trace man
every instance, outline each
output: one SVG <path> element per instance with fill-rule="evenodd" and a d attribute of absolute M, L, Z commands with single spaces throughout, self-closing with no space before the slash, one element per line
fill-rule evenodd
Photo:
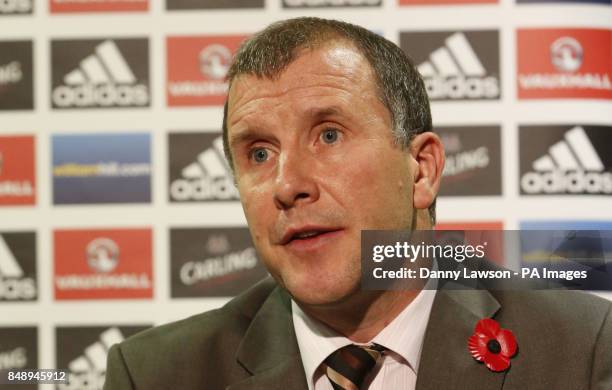
<path fill-rule="evenodd" d="M 582 294 L 537 292 L 441 291 L 364 291 L 360 289 L 360 231 L 366 229 L 431 229 L 435 221 L 435 202 L 444 163 L 443 148 L 432 127 L 426 91 L 414 66 L 397 46 L 364 29 L 346 23 L 310 18 L 303 18 L 275 23 L 246 42 L 240 49 L 228 74 L 230 88 L 224 114 L 224 138 L 227 157 L 232 167 L 254 244 L 274 279 L 261 282 L 220 309 L 147 331 L 110 349 L 105 390 L 150 389 L 471 389 L 612 389 L 612 315 L 609 302 Z M 475 360 L 466 346 L 478 320 L 491 317 L 513 332 L 520 349 L 507 371 L 493 372 Z"/>

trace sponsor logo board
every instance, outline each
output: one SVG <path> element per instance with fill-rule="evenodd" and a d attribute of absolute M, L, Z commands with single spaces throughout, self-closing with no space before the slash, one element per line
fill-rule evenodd
<path fill-rule="evenodd" d="M 222 136 L 217 133 L 170 133 L 169 138 L 169 198 L 171 202 L 218 201 L 224 201 L 239 200 L 239 195 L 237 189 L 234 184 L 232 174 L 224 155 L 222 141 Z"/>
<path fill-rule="evenodd" d="M 612 144 L 612 127 L 606 126 L 521 126 L 519 130 L 520 162 L 520 192 L 524 195 L 612 195 L 612 160 L 607 146 Z"/>
<path fill-rule="evenodd" d="M 0 370 L 8 370 L 35 369 L 39 368 L 38 363 L 38 331 L 36 327 L 0 327 Z M 33 384 L 23 384 L 16 387 L 20 390 L 37 390 L 39 385 Z M 3 387 L 11 388 L 13 387 L 5 384 Z"/>
<path fill-rule="evenodd" d="M 612 291 L 612 262 L 610 255 L 612 248 L 611 232 L 612 228 L 612 221 L 568 220 L 528 220 L 519 222 L 522 266 L 536 269 L 542 273 L 545 269 L 555 271 L 583 272 L 586 278 L 569 279 L 559 281 L 564 285 L 574 289 Z"/>
<path fill-rule="evenodd" d="M 446 160 L 440 192 L 441 196 L 501 195 L 502 191 L 501 175 L 500 126 L 471 126 L 469 127 L 444 127 L 436 128 L 436 132 L 440 135 L 446 151 Z"/>
<path fill-rule="evenodd" d="M 150 101 L 148 39 L 144 38 L 116 38 L 112 39 L 66 40 L 55 40 L 51 42 L 52 62 L 52 86 L 51 95 L 52 107 L 57 109 L 76 108 L 149 107 Z"/>
<path fill-rule="evenodd" d="M 106 360 L 109 349 L 115 344 L 122 342 L 126 338 L 150 327 L 139 325 L 137 326 L 116 326 L 60 327 L 56 328 L 56 367 L 67 368 L 69 372 L 69 384 L 57 384 L 57 390 L 102 390 L 106 371 Z"/>
<path fill-rule="evenodd" d="M 182 106 L 223 105 L 227 96 L 228 83 L 224 80 L 233 55 L 246 36 L 188 36 L 184 37 L 167 37 L 167 100 L 169 106 Z"/>
<path fill-rule="evenodd" d="M 145 133 L 125 133 L 121 134 L 55 135 L 52 138 L 53 158 L 53 199 L 55 204 L 116 203 L 147 203 L 151 201 L 151 144 L 150 135 Z"/>
<path fill-rule="evenodd" d="M 0 136 L 0 206 L 5 205 L 35 205 L 36 197 L 35 160 L 34 140 L 34 136 Z"/>
<path fill-rule="evenodd" d="M 465 4 L 489 4 L 498 3 L 498 0 L 399 0 L 399 5 L 434 5 L 438 4 L 449 5 L 458 4 L 456 5 Z"/>
<path fill-rule="evenodd" d="M 50 0 L 50 12 L 55 13 L 93 12 L 115 12 L 138 11 L 148 11 L 148 0 Z"/>
<path fill-rule="evenodd" d="M 282 0 L 283 8 L 319 8 L 342 7 L 373 7 L 382 5 L 382 0 Z"/>
<path fill-rule="evenodd" d="M 234 0 L 230 1 L 224 0 L 166 0 L 166 5 L 168 10 L 184 10 L 207 9 L 222 9 L 245 8 L 264 8 L 264 0 Z"/>
<path fill-rule="evenodd" d="M 413 59 L 420 73 L 423 77 L 430 99 L 434 101 L 441 100 L 496 100 L 500 98 L 501 93 L 499 37 L 498 31 L 492 30 L 477 31 L 414 32 L 401 32 L 400 37 L 400 46 L 409 57 Z"/>
<path fill-rule="evenodd" d="M 264 266 L 259 262 L 247 228 L 180 228 L 170 230 L 171 258 L 171 293 L 174 298 L 192 297 L 233 296 L 238 294 L 250 286 L 268 275 Z"/>
<path fill-rule="evenodd" d="M 108 230 L 58 230 L 54 232 L 54 289 L 56 300 L 113 299 L 152 298 L 153 289 L 152 252 L 152 233 L 150 229 L 110 229 Z"/>
<path fill-rule="evenodd" d="M 518 67 L 518 99 L 559 98 L 591 98 L 612 99 L 612 68 L 609 63 L 612 56 L 612 30 L 598 29 L 519 29 L 517 33 Z"/>
<path fill-rule="evenodd" d="M 523 3 L 527 3 L 525 4 L 534 3 L 575 3 L 582 4 L 586 3 L 605 4 L 612 4 L 612 0 L 516 0 L 518 4 Z"/>
<path fill-rule="evenodd" d="M 33 100 L 33 47 L 31 41 L 0 41 L 0 110 L 24 110 L 33 109 L 34 105 Z M 0 0 L 0 9 L 2 3 L 4 2 Z"/>
<path fill-rule="evenodd" d="M 33 10 L 33 0 L 2 0 L 0 3 L 0 16 L 4 15 L 23 14 L 31 14 Z"/>
<path fill-rule="evenodd" d="M 36 269 L 36 241 L 34 232 L 4 232 L 0 234 L 0 302 L 19 301 L 33 301 L 37 299 L 38 292 Z"/>

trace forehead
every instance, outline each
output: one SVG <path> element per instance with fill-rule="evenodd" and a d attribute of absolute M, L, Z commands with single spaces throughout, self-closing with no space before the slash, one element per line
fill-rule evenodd
<path fill-rule="evenodd" d="M 285 103 L 290 100 L 298 103 L 306 103 L 307 99 L 319 96 L 335 97 L 345 100 L 352 97 L 368 95 L 377 95 L 377 88 L 375 75 L 369 63 L 357 48 L 349 42 L 340 41 L 327 43 L 311 49 L 302 49 L 291 63 L 276 77 L 271 79 L 248 74 L 239 75 L 233 81 L 229 92 L 228 107 L 228 122 L 229 126 L 241 120 L 250 107 L 271 104 Z"/>

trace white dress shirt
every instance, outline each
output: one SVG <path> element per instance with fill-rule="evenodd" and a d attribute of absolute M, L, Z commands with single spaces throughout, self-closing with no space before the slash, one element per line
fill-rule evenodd
<path fill-rule="evenodd" d="M 415 390 L 418 368 L 424 337 L 436 290 L 422 290 L 417 296 L 395 319 L 367 344 L 374 343 L 381 345 L 388 349 L 383 355 L 381 360 L 374 369 L 375 376 L 368 389 L 373 390 L 393 389 L 398 390 Z M 292 315 L 295 332 L 308 384 L 309 390 L 333 390 L 328 378 L 324 374 L 321 364 L 329 355 L 338 349 L 354 342 L 336 332 L 321 322 L 307 315 L 296 303 L 292 300 Z"/>

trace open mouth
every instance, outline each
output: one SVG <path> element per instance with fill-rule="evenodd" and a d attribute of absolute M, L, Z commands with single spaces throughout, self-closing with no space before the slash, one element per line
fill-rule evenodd
<path fill-rule="evenodd" d="M 291 231 L 287 233 L 284 237 L 283 241 L 283 245 L 290 245 L 292 246 L 310 243 L 315 243 L 323 240 L 322 239 L 330 237 L 341 230 L 337 228 L 313 228 L 311 229 L 306 229 L 295 231 Z"/>

